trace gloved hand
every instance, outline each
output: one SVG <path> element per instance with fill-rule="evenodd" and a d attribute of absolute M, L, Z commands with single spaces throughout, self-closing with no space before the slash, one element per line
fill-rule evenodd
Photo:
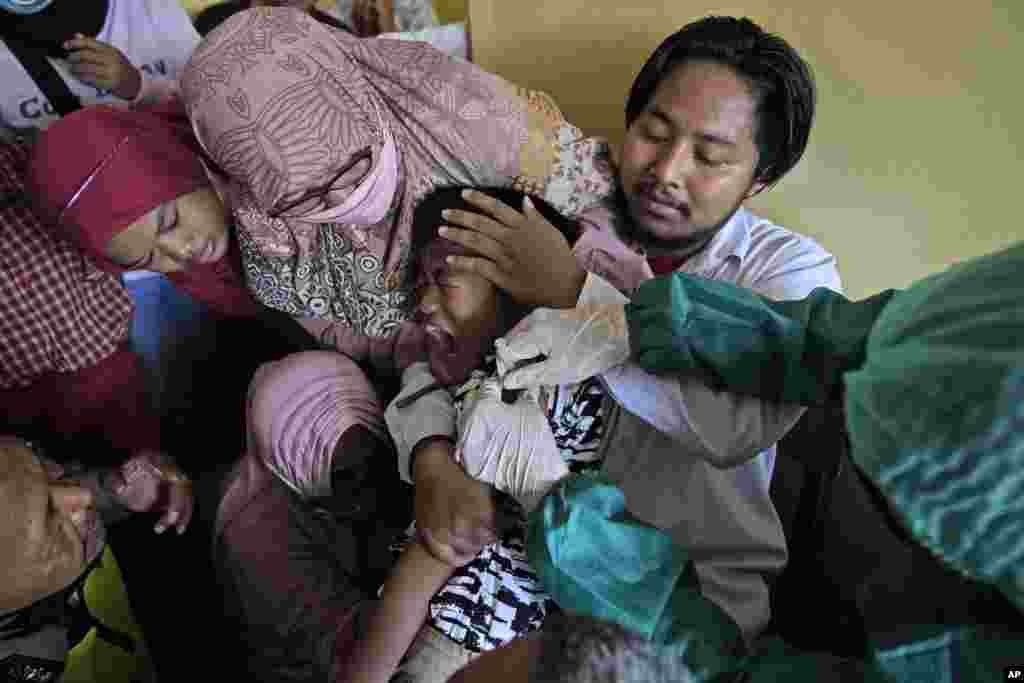
<path fill-rule="evenodd" d="M 484 381 L 472 403 L 462 414 L 455 458 L 469 476 L 489 484 L 518 501 L 527 513 L 533 510 L 555 484 L 569 474 L 569 469 L 559 452 L 547 420 L 533 392 L 523 392 L 512 405 L 503 402 L 500 381 L 496 377 Z"/>
<path fill-rule="evenodd" d="M 163 512 L 155 527 L 156 533 L 162 533 L 167 527 L 175 526 L 179 534 L 183 533 L 189 524 L 193 509 L 192 487 L 191 482 L 169 457 L 161 452 L 146 450 L 139 453 L 119 467 L 113 469 L 106 477 L 103 484 L 119 504 L 135 512 Z"/>
<path fill-rule="evenodd" d="M 623 304 L 589 304 L 570 309 L 537 309 L 528 315 L 507 334 L 495 342 L 499 375 L 503 376 L 503 386 L 507 389 L 535 388 L 544 385 L 560 385 L 576 383 L 607 370 L 626 361 L 630 355 L 629 334 Z M 523 363 L 544 355 L 544 360 L 527 365 Z"/>

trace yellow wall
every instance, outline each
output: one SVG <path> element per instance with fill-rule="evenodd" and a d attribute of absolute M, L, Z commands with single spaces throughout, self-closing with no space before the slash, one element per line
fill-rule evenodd
<path fill-rule="evenodd" d="M 816 0 L 785 0 L 712 4 L 706 2 L 593 0 L 472 0 L 470 7 L 475 61 L 518 82 L 546 90 L 555 96 L 571 120 L 592 133 L 620 138 L 625 94 L 641 63 L 662 38 L 689 21 L 709 13 L 745 15 L 788 38 L 814 66 L 819 86 L 818 118 L 805 159 L 780 185 L 753 203 L 753 208 L 791 228 L 816 237 L 838 256 L 848 293 L 857 298 L 887 287 L 901 286 L 964 257 L 986 253 L 1024 237 L 1016 200 L 1024 175 L 1024 90 L 1019 84 L 1024 62 L 1024 2 L 1006 0 L 948 4 L 921 0 L 863 0 L 833 3 Z"/>
<path fill-rule="evenodd" d="M 439 20 L 441 24 L 463 21 L 467 17 L 469 0 L 434 0 L 433 5 Z"/>
<path fill-rule="evenodd" d="M 189 13 L 194 15 L 211 5 L 217 4 L 222 0 L 181 0 L 182 4 Z"/>

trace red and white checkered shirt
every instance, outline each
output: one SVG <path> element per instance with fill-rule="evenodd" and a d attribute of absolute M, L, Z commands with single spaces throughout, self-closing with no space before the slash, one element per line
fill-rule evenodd
<path fill-rule="evenodd" d="M 133 308 L 130 297 L 116 277 L 98 269 L 73 246 L 51 234 L 25 205 L 24 177 L 29 150 L 26 144 L 2 142 L 0 146 L 0 390 L 29 386 L 36 378 L 47 373 L 76 371 L 99 363 L 127 341 Z"/>

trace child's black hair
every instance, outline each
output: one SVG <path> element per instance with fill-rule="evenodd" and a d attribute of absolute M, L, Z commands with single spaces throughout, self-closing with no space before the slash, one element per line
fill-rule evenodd
<path fill-rule="evenodd" d="M 442 210 L 451 209 L 470 211 L 480 213 L 479 209 L 469 204 L 461 195 L 464 190 L 473 189 L 491 196 L 517 211 L 522 211 L 522 205 L 527 193 L 509 188 L 476 188 L 459 186 L 438 189 L 425 196 L 417 205 L 414 211 L 411 235 L 409 267 L 407 271 L 410 279 L 414 283 L 418 267 L 418 259 L 426 247 L 437 235 L 439 228 L 446 223 L 441 214 Z M 549 203 L 534 195 L 529 195 L 534 205 L 541 214 L 564 235 L 571 247 L 580 235 L 580 228 L 577 222 L 563 215 Z"/>

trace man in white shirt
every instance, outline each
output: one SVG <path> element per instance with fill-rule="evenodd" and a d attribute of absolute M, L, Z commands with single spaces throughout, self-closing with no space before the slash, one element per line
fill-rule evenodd
<path fill-rule="evenodd" d="M 480 273 L 522 303 L 552 307 L 575 306 L 587 271 L 595 272 L 627 293 L 645 279 L 677 270 L 733 282 L 775 299 L 799 299 L 817 287 L 841 288 L 834 257 L 817 244 L 743 209 L 746 200 L 777 182 L 803 155 L 813 119 L 816 92 L 809 68 L 789 44 L 745 19 L 710 17 L 690 24 L 666 40 L 647 61 L 633 85 L 627 103 L 625 140 L 607 159 L 616 176 L 614 196 L 580 215 L 587 228 L 571 250 L 566 243 L 557 249 L 546 235 L 553 229 L 530 212 L 497 205 L 484 196 L 470 201 L 484 213 L 451 212 L 447 237 L 486 257 L 453 257 L 450 265 Z M 604 384 L 619 407 L 610 418 L 604 472 L 624 490 L 631 513 L 671 534 L 693 556 L 704 593 L 730 615 L 750 639 L 769 621 L 767 577 L 781 570 L 786 560 L 785 537 L 768 493 L 777 442 L 803 414 L 800 406 L 771 404 L 708 388 L 700 378 L 649 374 L 629 362 L 603 375 Z M 450 445 L 438 437 L 452 437 L 451 419 L 438 409 L 436 429 L 427 428 L 425 412 L 420 444 L 399 468 L 413 479 L 447 480 L 436 471 L 450 466 Z M 481 512 L 467 510 L 430 535 L 439 539 L 439 558 L 466 538 Z"/>

